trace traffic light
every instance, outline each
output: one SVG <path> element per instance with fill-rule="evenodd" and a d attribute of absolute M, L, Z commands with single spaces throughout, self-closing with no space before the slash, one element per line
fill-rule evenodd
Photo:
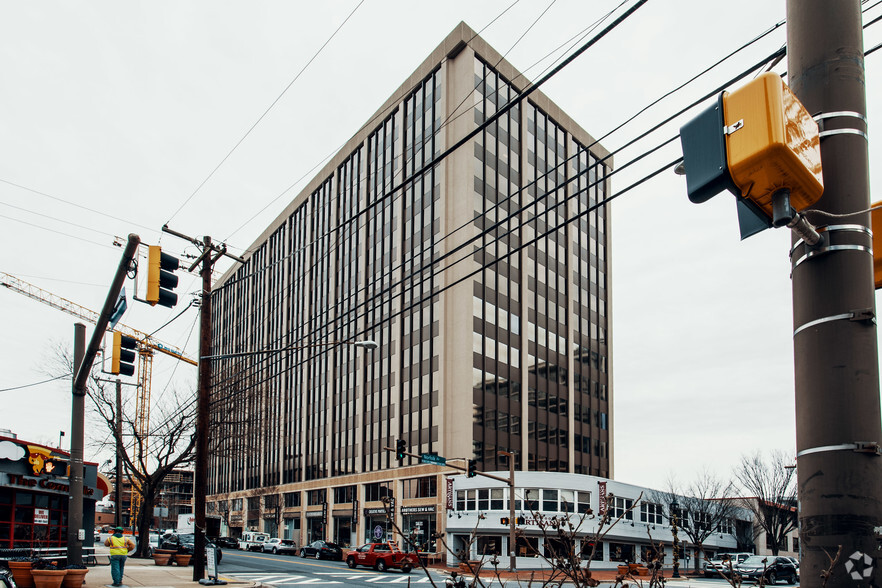
<path fill-rule="evenodd" d="M 396 458 L 399 460 L 403 460 L 406 455 L 406 442 L 402 439 L 398 439 L 396 442 Z"/>
<path fill-rule="evenodd" d="M 874 261 L 874 280 L 876 289 L 882 288 L 882 201 L 871 204 L 871 214 L 871 228 L 873 236 L 872 240 Z"/>
<path fill-rule="evenodd" d="M 177 295 L 170 291 L 178 285 L 178 277 L 172 273 L 179 268 L 179 260 L 173 256 L 161 252 L 160 246 L 149 246 L 148 259 L 147 290 L 145 300 L 152 305 L 159 304 L 170 308 L 175 306 L 177 302 Z"/>
<path fill-rule="evenodd" d="M 812 205 L 822 196 L 823 184 L 818 125 L 777 74 L 769 72 L 731 93 L 722 92 L 715 103 L 680 129 L 688 196 L 692 202 L 702 203 L 725 189 L 735 194 L 742 240 L 771 226 L 783 226 L 789 223 L 795 213 Z"/>
<path fill-rule="evenodd" d="M 501 517 L 500 520 L 500 524 L 503 525 L 510 525 L 511 519 L 508 517 Z"/>
<path fill-rule="evenodd" d="M 469 459 L 467 463 L 467 477 L 475 477 L 477 474 L 476 469 L 477 463 L 475 459 Z"/>
<path fill-rule="evenodd" d="M 136 355 L 135 350 L 137 346 L 137 339 L 126 336 L 117 331 L 114 331 L 111 357 L 111 366 L 110 373 L 115 374 L 129 376 L 133 375 L 135 371 L 134 363 Z"/>

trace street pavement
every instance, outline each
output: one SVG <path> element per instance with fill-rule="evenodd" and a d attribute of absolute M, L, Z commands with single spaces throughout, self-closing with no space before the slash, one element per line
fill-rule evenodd
<path fill-rule="evenodd" d="M 300 585 L 321 586 L 370 586 L 380 584 L 443 586 L 449 570 L 445 567 L 431 568 L 429 575 L 418 569 L 407 575 L 397 571 L 382 573 L 367 569 L 350 570 L 342 566 L 339 570 L 333 568 L 291 572 L 246 570 L 241 569 L 227 573 L 219 572 L 219 579 L 224 581 L 232 588 L 264 588 L 271 587 L 286 588 Z M 141 559 L 129 558 L 126 563 L 123 584 L 127 588 L 193 588 L 200 585 L 193 581 L 193 566 L 156 566 L 152 559 Z M 493 578 L 491 573 L 482 574 L 481 583 L 488 587 L 540 586 L 548 576 L 548 572 L 527 570 L 522 570 L 516 573 L 500 572 L 498 579 Z M 96 547 L 99 565 L 90 566 L 83 588 L 108 588 L 112 582 L 105 548 Z M 667 577 L 668 586 L 679 588 L 728 588 L 729 584 L 720 579 L 686 578 L 671 579 Z M 592 570 L 592 576 L 607 586 L 615 582 L 616 574 L 614 570 Z"/>

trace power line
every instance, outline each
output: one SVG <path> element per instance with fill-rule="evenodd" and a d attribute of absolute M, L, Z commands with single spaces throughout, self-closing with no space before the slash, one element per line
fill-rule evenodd
<path fill-rule="evenodd" d="M 258 118 L 246 132 L 234 145 L 229 151 L 208 175 L 170 217 L 166 224 L 169 224 L 172 220 L 192 199 L 213 176 L 257 126 L 266 116 L 269 112 L 279 101 L 310 65 L 337 34 L 364 2 L 366 0 L 360 0 L 355 7 L 337 28 L 308 61 L 281 92 Z"/>
<path fill-rule="evenodd" d="M 629 147 L 695 106 L 709 98 L 716 95 L 721 91 L 747 76 L 752 72 L 759 68 L 782 52 L 782 50 L 779 50 L 774 53 L 764 58 L 738 74 L 732 78 L 683 108 L 674 114 L 669 116 L 662 121 L 636 137 L 621 147 L 616 151 L 612 152 L 606 157 L 599 161 L 602 162 L 619 152 Z M 483 238 L 484 235 L 495 230 L 515 217 L 520 213 L 526 211 L 529 207 L 534 205 L 534 203 L 524 204 L 520 209 L 515 211 L 508 217 L 501 220 L 453 250 L 447 252 L 438 258 L 433 259 L 432 266 L 439 264 L 477 240 Z M 379 292 L 375 293 L 374 296 L 385 296 L 389 294 L 403 282 L 413 279 L 428 268 L 422 267 L 409 275 L 404 277 L 399 281 L 390 284 Z M 546 177 L 582 153 L 581 150 L 557 166 L 542 174 L 528 184 L 514 192 L 511 196 L 515 196 L 521 193 L 541 179 Z M 468 223 L 457 228 L 440 239 L 445 239 L 457 231 L 472 223 Z M 220 287 L 223 289 L 237 282 L 243 278 L 236 278 Z M 453 261 L 447 269 L 453 265 L 468 258 L 468 256 Z M 605 135 L 607 136 L 625 125 L 620 125 Z M 391 275 L 394 268 L 379 278 L 384 280 L 386 275 Z M 263 270 L 263 268 L 250 273 L 247 277 L 255 274 Z M 586 150 L 601 140 L 601 138 L 585 148 Z M 617 173 L 628 166 L 624 166 L 609 175 Z M 357 306 L 359 308 L 367 305 L 367 301 Z M 324 314 L 330 313 L 335 307 L 326 310 Z M 360 292 L 366 288 L 360 288 L 356 293 Z M 328 328 L 333 328 L 333 324 L 325 327 Z M 303 280 L 305 276 L 301 276 L 298 280 Z M 355 319 L 362 318 L 364 313 Z M 295 252 L 282 259 L 284 259 L 297 252 Z M 279 260 L 273 263 L 278 263 L 283 260 Z M 729 55 L 734 55 L 737 51 Z M 639 156 L 637 160 L 644 156 Z M 315 239 L 313 244 L 319 239 Z M 395 267 L 400 269 L 400 265 Z M 271 302 L 267 300 L 267 305 Z"/>
<path fill-rule="evenodd" d="M 0 389 L 0 392 L 5 392 L 18 390 L 36 386 L 51 382 L 72 376 L 72 373 L 68 373 L 59 376 L 38 382 L 33 383 L 19 386 L 2 389 Z"/>

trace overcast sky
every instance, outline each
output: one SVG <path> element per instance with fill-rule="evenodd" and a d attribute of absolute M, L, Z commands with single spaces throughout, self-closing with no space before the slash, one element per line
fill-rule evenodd
<path fill-rule="evenodd" d="M 363 124 L 461 20 L 481 31 L 514 1 L 342 1 L 328 2 L 6 2 L 0 5 L 0 160 L 0 269 L 88 308 L 100 311 L 121 254 L 113 239 L 132 233 L 175 254 L 194 252 L 180 241 L 160 234 L 164 222 L 180 232 L 227 241 L 234 253 L 246 249 L 322 164 Z M 727 476 L 743 454 L 759 449 L 795 450 L 789 234 L 770 230 L 740 243 L 733 198 L 723 193 L 702 206 L 688 203 L 684 179 L 669 170 L 613 202 L 612 301 L 615 478 L 621 481 L 660 488 L 671 474 L 688 483 L 703 467 Z M 609 150 L 616 150 L 645 130 L 785 44 L 784 26 L 613 134 L 605 135 L 645 106 L 784 19 L 784 0 L 740 0 L 735 11 L 706 0 L 651 0 L 632 17 L 548 82 L 542 90 Z M 46 379 L 56 346 L 72 346 L 74 317 L 3 289 L 0 293 L 3 329 L 0 350 L 0 429 L 11 429 L 24 439 L 55 444 L 60 431 L 70 431 L 70 380 L 11 390 Z M 519 70 L 535 81 L 571 41 L 620 3 L 607 0 L 521 0 L 480 34 Z M 153 396 L 161 400 L 168 387 L 195 388 L 196 369 L 160 355 L 154 362 Z M 192 308 L 156 336 L 197 355 L 196 310 Z M 131 302 L 123 323 L 147 333 L 180 312 Z M 614 193 L 679 155 L 679 141 L 613 181 Z M 880 109 L 882 53 L 867 58 L 870 136 Z M 632 148 L 615 154 L 616 167 L 674 135 L 694 110 Z M 865 47 L 879 43 L 882 26 L 866 31 Z M 179 288 L 186 303 L 198 280 L 193 275 Z M 87 449 L 86 459 L 100 462 L 111 455 Z M 870 146 L 871 168 L 879 169 L 880 154 Z M 865 22 L 882 12 L 874 7 Z"/>

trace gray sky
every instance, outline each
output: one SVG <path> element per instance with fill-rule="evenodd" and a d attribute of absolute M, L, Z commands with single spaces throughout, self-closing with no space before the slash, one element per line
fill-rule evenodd
<path fill-rule="evenodd" d="M 514 0 L 430 2 L 366 0 L 280 99 L 282 92 L 358 4 L 358 0 L 332 2 L 7 2 L 0 5 L 0 230 L 0 269 L 91 309 L 99 311 L 122 252 L 112 241 L 133 232 L 175 254 L 194 250 L 159 232 L 163 222 L 186 234 L 226 239 L 236 253 L 247 247 L 294 196 L 324 158 L 336 152 L 461 20 L 480 31 Z M 743 453 L 762 448 L 795 451 L 789 234 L 771 230 L 740 243 L 733 198 L 725 193 L 700 206 L 687 202 L 684 179 L 668 171 L 614 202 L 612 263 L 615 477 L 621 481 L 659 487 L 673 473 L 686 482 L 704 467 L 726 476 Z M 597 139 L 646 105 L 784 19 L 784 0 L 741 0 L 736 11 L 706 0 L 651 0 L 631 18 L 546 84 L 542 90 Z M 533 66 L 619 4 L 608 0 L 522 0 L 480 34 L 517 68 L 535 81 L 552 60 Z M 4 332 L 0 340 L 0 390 L 46 380 L 55 345 L 71 346 L 75 318 L 5 290 L 0 295 Z M 56 443 L 61 430 L 70 432 L 69 380 L 0 393 L 0 425 L 29 440 Z M 783 26 L 684 90 L 601 142 L 611 151 L 784 44 Z M 194 388 L 196 369 L 160 356 L 154 362 L 153 398 L 169 399 L 169 387 Z M 151 308 L 131 300 L 123 323 L 150 333 L 182 309 Z M 156 336 L 197 355 L 196 311 L 192 309 Z M 614 193 L 680 154 L 678 141 L 646 163 L 614 177 Z M 615 157 L 617 168 L 646 149 L 674 136 L 694 111 Z M 879 109 L 881 56 L 867 58 L 870 134 Z M 882 26 L 866 31 L 866 47 L 879 43 Z M 184 278 L 181 293 L 196 291 L 196 276 Z M 241 144 L 205 184 L 199 187 L 241 139 Z M 879 169 L 880 154 L 870 146 L 871 168 Z M 277 98 L 278 102 L 243 141 L 246 133 Z M 100 462 L 107 456 L 87 450 L 86 458 Z"/>

